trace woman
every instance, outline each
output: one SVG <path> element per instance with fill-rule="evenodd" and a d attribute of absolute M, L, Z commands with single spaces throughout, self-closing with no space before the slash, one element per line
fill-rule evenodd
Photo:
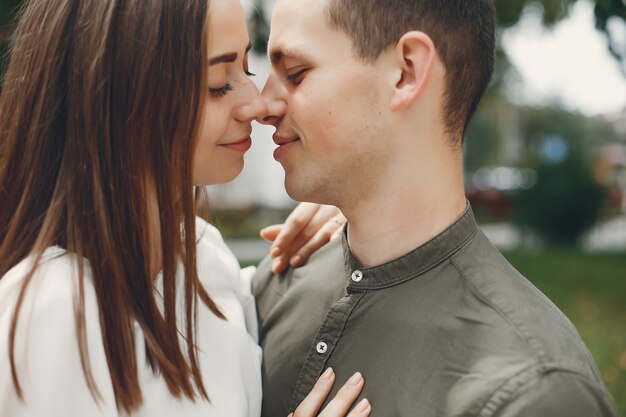
<path fill-rule="evenodd" d="M 250 46 L 238 0 L 30 0 L 18 25 L 0 100 L 0 388 L 0 416 L 62 416 L 258 416 L 260 397 L 259 349 L 246 332 L 246 320 L 252 324 L 249 293 L 240 287 L 238 265 L 215 229 L 195 217 L 194 186 L 230 181 L 242 170 L 243 154 L 250 146 L 250 121 L 263 115 L 266 107 L 248 78 L 247 55 Z M 364 383 L 358 374 L 352 384 L 347 384 L 323 412 L 324 416 L 344 416 Z M 329 370 L 295 413 L 300 416 L 315 415 L 335 378 Z M 369 415 L 369 405 L 362 402 L 349 416 Z"/>

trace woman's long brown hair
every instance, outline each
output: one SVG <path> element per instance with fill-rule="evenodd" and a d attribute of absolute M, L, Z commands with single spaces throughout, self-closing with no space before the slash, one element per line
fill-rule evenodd
<path fill-rule="evenodd" d="M 101 398 L 90 369 L 85 333 L 84 301 L 85 273 L 81 259 L 87 259 L 98 302 L 103 342 L 118 408 L 130 412 L 143 404 L 137 366 L 134 339 L 134 322 L 138 322 L 145 337 L 147 356 L 152 369 L 163 376 L 172 395 L 208 399 L 199 370 L 194 334 L 198 301 L 223 317 L 199 282 L 196 266 L 195 206 L 191 176 L 192 156 L 201 107 L 206 93 L 206 29 L 209 0 L 31 0 L 26 6 L 16 30 L 0 99 L 0 277 L 28 256 L 34 256 L 35 265 L 21 288 L 10 331 L 9 350 L 13 380 L 18 396 L 23 397 L 15 361 L 14 346 L 20 310 L 29 284 L 45 249 L 56 244 L 76 255 L 79 281 L 75 306 L 76 332 L 85 378 L 96 401 Z M 163 262 L 162 312 L 155 298 L 154 278 L 149 269 L 156 262 Z M 160 215 L 160 251 L 149 248 L 155 233 L 150 231 L 150 210 Z M 183 293 L 186 307 L 182 317 L 177 317 L 176 292 Z M 182 263 L 185 279 L 177 283 L 176 268 Z M 159 206 L 150 208 L 148 202 L 156 200 Z M 181 347 L 179 331 L 187 341 Z M 184 329 L 177 329 L 177 322 L 184 323 Z"/>

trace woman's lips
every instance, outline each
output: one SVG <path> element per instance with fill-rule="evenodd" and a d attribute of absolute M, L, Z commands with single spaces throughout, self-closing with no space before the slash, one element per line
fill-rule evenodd
<path fill-rule="evenodd" d="M 252 142 L 250 137 L 248 137 L 244 139 L 234 143 L 219 145 L 222 147 L 232 150 L 240 152 L 245 152 L 249 150 L 252 145 Z"/>

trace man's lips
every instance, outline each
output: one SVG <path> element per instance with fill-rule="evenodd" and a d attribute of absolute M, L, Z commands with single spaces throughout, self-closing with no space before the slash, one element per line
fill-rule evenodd
<path fill-rule="evenodd" d="M 250 148 L 252 144 L 251 138 L 249 136 L 236 142 L 224 144 L 220 144 L 219 146 L 232 150 L 241 152 L 245 152 L 250 149 Z"/>
<path fill-rule="evenodd" d="M 298 137 L 290 138 L 279 135 L 274 133 L 273 138 L 273 139 L 276 144 L 280 146 L 284 145 L 288 143 L 298 141 L 299 139 Z"/>
<path fill-rule="evenodd" d="M 279 146 L 275 150 L 273 154 L 275 160 L 279 161 L 279 160 L 291 146 L 289 146 L 301 140 L 298 137 L 294 138 L 289 138 L 274 134 L 273 137 L 274 142 Z"/>

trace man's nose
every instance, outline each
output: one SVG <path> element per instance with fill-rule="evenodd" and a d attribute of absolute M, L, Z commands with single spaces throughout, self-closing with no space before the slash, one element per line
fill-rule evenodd
<path fill-rule="evenodd" d="M 264 124 L 277 126 L 280 121 L 286 113 L 287 109 L 286 92 L 286 88 L 274 73 L 271 73 L 262 91 L 261 95 L 267 107 L 267 112 L 265 116 L 257 119 L 258 122 Z"/>

